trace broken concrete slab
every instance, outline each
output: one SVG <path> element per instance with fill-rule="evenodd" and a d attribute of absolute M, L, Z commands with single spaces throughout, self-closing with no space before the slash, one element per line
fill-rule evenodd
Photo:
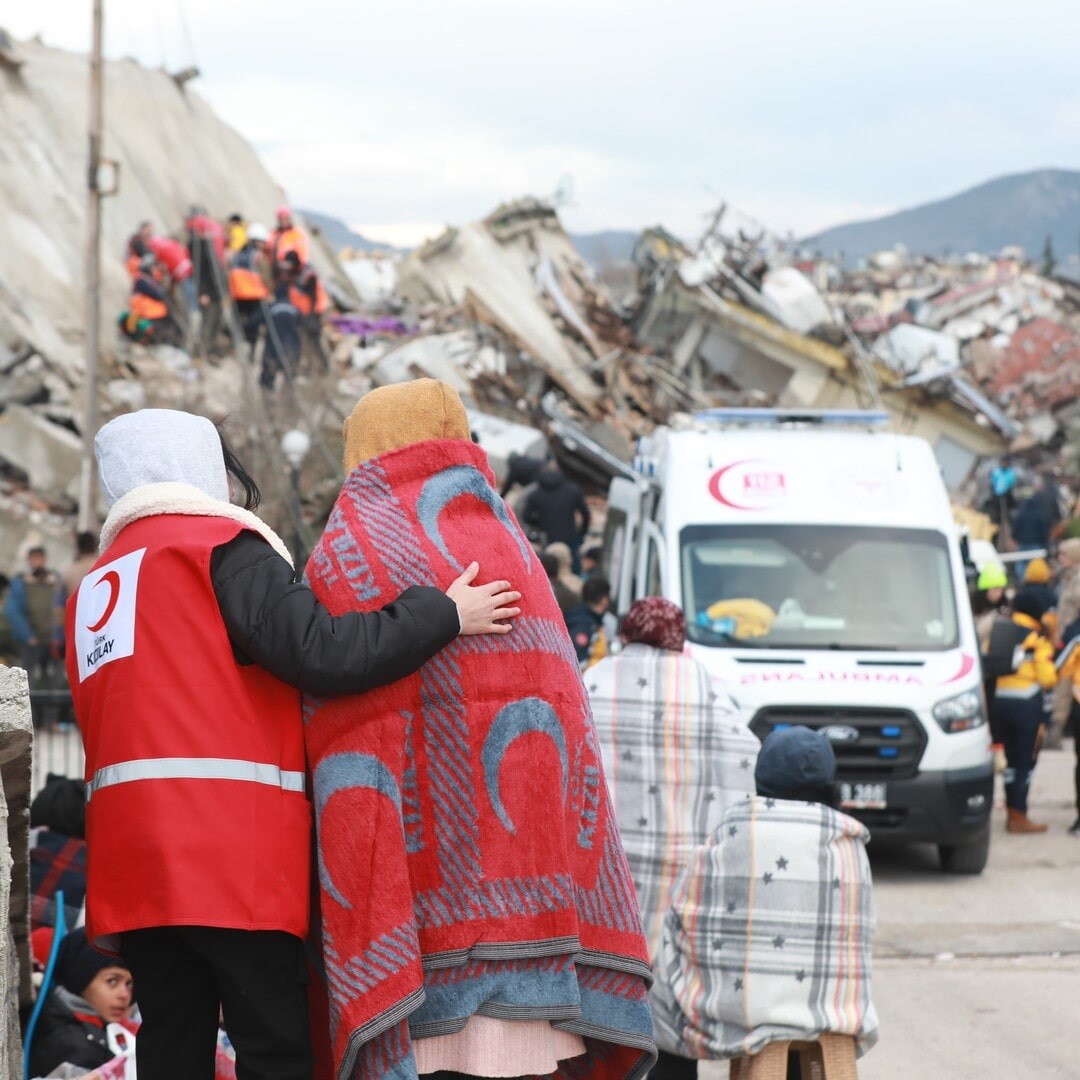
<path fill-rule="evenodd" d="M 7 1077 L 22 1076 L 19 1008 L 30 1004 L 33 998 L 29 941 L 29 821 L 33 732 L 26 671 L 0 666 L 0 830 L 0 927 L 4 928 L 0 942 L 0 994 L 4 1003 L 4 1016 L 0 1024 L 0 1057 Z"/>
<path fill-rule="evenodd" d="M 552 208 L 535 200 L 522 200 L 502 208 L 483 222 L 473 222 L 448 232 L 403 260 L 399 267 L 400 292 L 415 303 L 463 304 L 474 319 L 497 328 L 518 348 L 526 352 L 580 407 L 594 413 L 602 390 L 589 374 L 590 365 L 596 360 L 595 337 L 581 308 L 575 303 L 592 274 L 561 227 Z"/>
<path fill-rule="evenodd" d="M 58 498 L 71 494 L 79 476 L 82 458 L 82 442 L 74 433 L 36 414 L 29 408 L 19 405 L 9 405 L 0 416 L 0 458 L 27 475 L 30 484 L 37 492 Z"/>

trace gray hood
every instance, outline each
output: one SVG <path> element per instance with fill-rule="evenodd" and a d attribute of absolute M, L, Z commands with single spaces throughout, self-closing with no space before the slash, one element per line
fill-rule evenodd
<path fill-rule="evenodd" d="M 100 430 L 95 440 L 95 453 L 98 463 L 102 490 L 110 507 L 123 496 L 143 485 L 168 482 L 188 484 L 213 499 L 229 503 L 229 485 L 218 431 L 209 419 L 179 411 L 162 409 L 145 409 L 115 418 Z"/>

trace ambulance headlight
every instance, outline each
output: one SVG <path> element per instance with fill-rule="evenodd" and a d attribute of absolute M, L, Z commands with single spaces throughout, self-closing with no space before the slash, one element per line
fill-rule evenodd
<path fill-rule="evenodd" d="M 981 694 L 974 690 L 970 690 L 937 703 L 932 710 L 935 719 L 946 733 L 956 733 L 981 727 L 986 724 L 985 710 Z"/>

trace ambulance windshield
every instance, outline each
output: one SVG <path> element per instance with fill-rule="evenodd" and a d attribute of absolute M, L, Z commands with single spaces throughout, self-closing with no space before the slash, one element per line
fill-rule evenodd
<path fill-rule="evenodd" d="M 946 537 L 932 530 L 812 525 L 701 525 L 684 528 L 679 535 L 684 607 L 691 642 L 715 647 L 922 651 L 941 651 L 958 646 L 958 620 Z"/>

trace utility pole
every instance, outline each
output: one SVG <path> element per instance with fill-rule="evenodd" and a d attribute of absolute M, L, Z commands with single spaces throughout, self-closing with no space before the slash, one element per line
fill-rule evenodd
<path fill-rule="evenodd" d="M 86 407 L 83 428 L 83 454 L 79 491 L 78 530 L 96 532 L 97 494 L 97 472 L 93 449 L 99 422 L 98 393 L 98 372 L 100 356 L 100 272 L 101 204 L 100 176 L 103 128 L 103 106 L 104 86 L 102 53 L 103 31 L 103 0 L 93 0 L 93 24 L 90 69 L 90 94 L 86 272 Z"/>

